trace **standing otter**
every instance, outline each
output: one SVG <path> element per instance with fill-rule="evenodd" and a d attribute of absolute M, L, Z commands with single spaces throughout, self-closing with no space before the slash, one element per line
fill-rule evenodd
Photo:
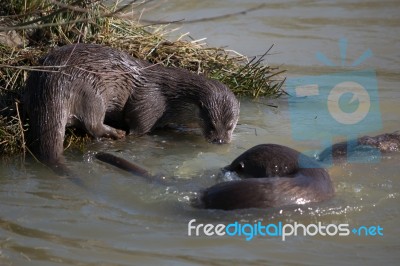
<path fill-rule="evenodd" d="M 225 170 L 234 171 L 243 179 L 239 180 L 222 182 L 203 190 L 199 198 L 195 199 L 195 206 L 208 209 L 217 209 L 230 210 L 248 208 L 258 208 L 277 207 L 295 204 L 303 204 L 311 202 L 317 202 L 329 199 L 334 196 L 334 189 L 329 175 L 325 169 L 320 167 L 315 160 L 302 154 L 297 151 L 287 147 L 275 144 L 262 144 L 249 149 L 233 161 Z M 97 153 L 95 158 L 147 179 L 153 180 L 157 178 L 141 167 L 116 156 L 106 153 Z M 313 168 L 301 168 L 298 163 L 301 155 L 303 161 Z M 164 180 L 157 181 L 164 183 Z"/>
<path fill-rule="evenodd" d="M 230 142 L 239 114 L 239 102 L 231 91 L 223 83 L 177 68 L 169 68 L 136 59 L 121 51 L 95 44 L 73 44 L 56 49 L 40 59 L 44 71 L 33 71 L 27 81 L 24 99 L 25 108 L 30 121 L 28 144 L 34 155 L 50 165 L 58 164 L 62 159 L 63 143 L 66 127 L 72 126 L 84 128 L 94 138 L 107 137 L 117 139 L 125 137 L 125 131 L 138 136 L 151 132 L 155 128 L 164 126 L 170 123 L 180 123 L 185 122 L 181 114 L 191 112 L 191 119 L 198 122 L 206 139 L 211 142 L 220 144 Z M 198 110 L 194 118 L 193 109 Z"/>

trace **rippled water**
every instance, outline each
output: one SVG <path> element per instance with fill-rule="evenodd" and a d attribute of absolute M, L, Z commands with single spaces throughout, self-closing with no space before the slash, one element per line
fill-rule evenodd
<path fill-rule="evenodd" d="M 53 173 L 32 162 L 21 162 L 20 158 L 4 161 L 0 166 L 0 265 L 111 265 L 129 265 L 154 264 L 175 265 L 290 264 L 393 264 L 400 259 L 399 250 L 400 189 L 399 168 L 400 154 L 385 156 L 378 164 L 343 164 L 329 168 L 337 193 L 333 199 L 322 203 L 291 208 L 259 210 L 245 210 L 230 212 L 194 209 L 188 201 L 199 190 L 216 182 L 219 168 L 227 164 L 243 151 L 259 143 L 279 143 L 302 150 L 321 148 L 317 142 L 297 142 L 292 138 L 287 97 L 274 101 L 262 100 L 255 102 L 242 98 L 240 119 L 232 145 L 217 146 L 206 143 L 197 132 L 161 132 L 138 139 L 128 138 L 118 141 L 107 141 L 90 144 L 87 152 L 67 151 L 66 156 L 71 168 L 85 181 L 86 190 L 67 180 L 54 178 Z M 214 21 L 182 25 L 180 32 L 188 32 L 196 38 L 208 37 L 209 44 L 227 46 L 249 56 L 262 54 L 274 43 L 273 55 L 267 57 L 268 62 L 288 69 L 287 76 L 318 75 L 355 69 L 341 66 L 338 40 L 343 37 L 348 38 L 347 62 L 355 61 L 367 48 L 375 54 L 356 69 L 375 69 L 377 73 L 380 106 L 383 128 L 377 132 L 391 132 L 400 129 L 399 103 L 399 44 L 400 8 L 397 1 L 269 1 L 256 11 L 247 14 Z M 187 222 L 196 218 L 198 223 L 229 223 L 234 221 L 272 223 L 347 223 L 351 226 L 378 225 L 384 228 L 384 237 L 342 237 L 302 236 L 292 237 L 284 242 L 275 237 L 258 237 L 248 242 L 244 237 L 187 237 Z M 175 20 L 185 18 L 189 20 L 234 12 L 256 6 L 264 1 L 167 1 L 155 9 L 145 12 L 144 19 Z M 175 176 L 177 180 L 169 186 L 153 184 L 96 161 L 93 157 L 94 151 L 110 151 L 144 166 L 154 173 L 162 173 L 168 177 Z M 325 53 L 338 67 L 333 68 L 325 66 L 315 58 L 316 50 Z M 278 108 L 268 107 L 267 103 L 274 103 Z M 301 119 L 308 122 L 306 113 Z"/>

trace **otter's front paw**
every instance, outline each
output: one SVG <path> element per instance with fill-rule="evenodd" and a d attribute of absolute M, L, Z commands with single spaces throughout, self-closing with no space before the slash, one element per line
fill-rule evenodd
<path fill-rule="evenodd" d="M 115 132 L 112 133 L 110 137 L 114 139 L 120 139 L 125 137 L 126 133 L 124 130 L 115 129 Z"/>

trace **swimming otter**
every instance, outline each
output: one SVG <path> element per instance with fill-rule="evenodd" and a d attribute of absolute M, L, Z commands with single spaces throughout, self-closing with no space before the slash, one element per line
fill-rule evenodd
<path fill-rule="evenodd" d="M 217 81 L 177 68 L 169 68 L 136 59 L 121 51 L 95 44 L 74 44 L 55 49 L 40 60 L 44 71 L 33 71 L 28 78 L 24 98 L 25 109 L 29 119 L 28 146 L 35 156 L 52 166 L 63 160 L 62 152 L 65 128 L 70 126 L 81 127 L 95 138 L 107 137 L 117 139 L 125 137 L 125 131 L 138 136 L 151 132 L 155 128 L 164 126 L 170 123 L 179 123 L 184 122 L 180 114 L 197 109 L 196 117 L 190 117 L 198 122 L 206 139 L 211 142 L 220 144 L 230 142 L 239 114 L 239 102 L 229 88 Z"/>
<path fill-rule="evenodd" d="M 276 207 L 295 204 L 302 204 L 327 200 L 334 196 L 334 188 L 328 172 L 321 166 L 321 162 L 302 154 L 295 150 L 285 146 L 274 144 L 262 144 L 251 148 L 239 156 L 229 165 L 225 167 L 223 171 L 234 171 L 243 179 L 232 181 L 222 182 L 201 191 L 200 196 L 193 201 L 194 205 L 201 208 L 230 210 L 248 208 L 259 208 Z M 357 145 L 353 147 L 357 149 L 366 145 L 372 146 L 378 149 L 383 153 L 400 151 L 400 134 L 396 133 L 383 134 L 373 137 L 365 136 L 358 139 Z M 100 152 L 95 155 L 97 159 L 115 166 L 138 176 L 164 184 L 168 181 L 158 178 L 139 166 L 111 154 Z M 347 157 L 347 142 L 336 144 L 322 152 L 319 159 L 329 156 L 328 152 L 334 151 L 333 158 L 337 159 Z"/>
<path fill-rule="evenodd" d="M 332 146 L 327 148 L 321 152 L 318 156 L 317 160 L 323 161 L 332 158 L 337 161 L 345 160 L 349 156 L 358 151 L 364 153 L 373 150 L 370 148 L 374 148 L 378 150 L 382 153 L 396 152 L 400 151 L 400 135 L 397 131 L 392 133 L 386 133 L 382 134 L 372 137 L 368 136 L 364 136 L 352 141 L 348 141 L 337 143 Z"/>
<path fill-rule="evenodd" d="M 235 172 L 244 179 L 235 181 L 223 182 L 215 185 L 204 190 L 201 195 L 200 200 L 201 206 L 208 209 L 218 209 L 229 210 L 247 208 L 257 208 L 278 207 L 288 205 L 301 204 L 324 201 L 334 196 L 334 188 L 330 177 L 327 171 L 319 165 L 317 161 L 295 150 L 288 147 L 276 144 L 260 144 L 248 150 L 235 159 L 229 166 L 225 167 L 226 170 Z M 299 160 L 307 165 L 307 168 L 302 168 L 299 164 Z"/>
<path fill-rule="evenodd" d="M 219 183 L 202 191 L 200 197 L 194 200 L 194 205 L 201 208 L 230 210 L 248 208 L 263 208 L 323 201 L 333 197 L 334 193 L 334 189 L 329 175 L 325 169 L 320 167 L 314 159 L 303 155 L 297 151 L 282 145 L 272 144 L 262 144 L 249 149 L 233 161 L 225 170 L 234 171 L 243 178 L 242 180 L 230 181 Z M 106 153 L 97 153 L 95 158 L 145 178 L 157 181 L 157 177 L 153 176 L 146 170 L 134 164 L 116 156 Z M 300 168 L 298 162 L 300 155 L 302 159 L 308 162 L 314 168 Z"/>
<path fill-rule="evenodd" d="M 335 192 L 329 175 L 319 164 L 329 157 L 339 161 L 347 159 L 347 155 L 358 151 L 362 153 L 368 152 L 373 147 L 383 153 L 400 152 L 400 135 L 395 132 L 378 135 L 373 137 L 367 136 L 360 137 L 355 141 L 354 146 L 349 147 L 347 142 L 338 143 L 324 150 L 315 160 L 288 147 L 272 144 L 264 144 L 258 145 L 248 150 L 234 160 L 225 170 L 235 172 L 245 180 L 226 182 L 215 185 L 203 191 L 201 201 L 205 208 L 226 209 L 224 210 L 254 207 L 260 208 L 300 203 L 317 202 L 331 198 Z"/>

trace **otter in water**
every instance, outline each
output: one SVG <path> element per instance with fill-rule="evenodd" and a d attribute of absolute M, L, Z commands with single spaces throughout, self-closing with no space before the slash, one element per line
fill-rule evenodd
<path fill-rule="evenodd" d="M 248 150 L 234 160 L 225 170 L 236 172 L 240 176 L 247 179 L 229 182 L 222 182 L 204 190 L 200 199 L 203 207 L 208 208 L 229 210 L 234 209 L 255 207 L 260 208 L 293 204 L 303 204 L 309 202 L 317 202 L 329 199 L 334 196 L 334 188 L 328 173 L 319 163 L 330 156 L 335 159 L 345 159 L 349 153 L 357 151 L 364 153 L 373 147 L 383 153 L 400 152 L 400 135 L 395 132 L 378 135 L 373 137 L 365 136 L 358 138 L 354 146 L 348 147 L 346 142 L 337 143 L 323 151 L 315 160 L 288 147 L 272 144 L 266 144 L 258 145 Z"/>
<path fill-rule="evenodd" d="M 364 153 L 370 151 L 377 150 L 383 154 L 392 152 L 396 152 L 400 151 L 400 135 L 397 131 L 392 133 L 386 133 L 382 134 L 372 137 L 368 136 L 364 136 L 354 140 L 350 141 L 343 142 L 337 143 L 332 146 L 327 148 L 318 155 L 318 160 L 323 161 L 332 158 L 335 160 L 343 160 L 355 153 L 359 152 Z"/>
<path fill-rule="evenodd" d="M 276 207 L 295 204 L 303 204 L 311 202 L 317 202 L 329 199 L 334 196 L 334 189 L 329 175 L 325 169 L 320 167 L 314 159 L 303 155 L 299 152 L 288 147 L 275 144 L 262 144 L 249 149 L 233 161 L 225 170 L 234 171 L 243 179 L 239 180 L 222 182 L 201 191 L 200 197 L 194 200 L 194 205 L 201 208 L 230 210 L 248 208 L 259 208 Z M 141 167 L 116 156 L 106 153 L 97 153 L 96 158 L 139 176 L 144 177 L 150 180 L 157 180 L 157 178 Z M 300 155 L 303 161 L 307 161 L 309 168 L 301 168 L 298 163 Z M 164 179 L 159 182 L 165 182 Z"/>
<path fill-rule="evenodd" d="M 156 128 L 165 126 L 171 123 L 185 123 L 182 113 L 191 113 L 190 122 L 198 122 L 207 141 L 220 144 L 230 142 L 239 114 L 239 102 L 227 86 L 217 81 L 177 68 L 170 68 L 133 58 L 127 54 L 109 47 L 93 44 L 73 44 L 56 49 L 40 59 L 44 71 L 33 71 L 27 80 L 26 91 L 24 98 L 25 109 L 30 121 L 28 145 L 33 154 L 50 165 L 62 161 L 63 144 L 66 127 L 73 126 L 82 128 L 95 138 L 107 137 L 117 139 L 124 137 L 126 131 L 139 136 L 150 132 Z"/>
<path fill-rule="evenodd" d="M 261 144 L 250 149 L 239 156 L 223 170 L 237 173 L 241 178 L 240 180 L 222 182 L 205 189 L 201 191 L 200 196 L 193 201 L 195 206 L 208 209 L 217 209 L 230 210 L 248 208 L 258 208 L 277 207 L 296 204 L 302 204 L 327 200 L 334 196 L 334 187 L 328 172 L 321 166 L 321 162 L 307 156 L 295 150 L 285 146 L 274 144 Z M 396 133 L 384 134 L 373 137 L 365 136 L 358 139 L 355 149 L 369 145 L 376 148 L 383 153 L 400 151 L 400 135 Z M 111 154 L 102 152 L 96 154 L 96 158 L 138 176 L 161 183 L 165 184 L 166 180 L 157 178 L 141 167 Z M 325 158 L 325 153 L 334 151 L 333 158 L 346 157 L 348 152 L 346 143 L 337 143 L 320 154 L 320 158 Z"/>
<path fill-rule="evenodd" d="M 260 144 L 248 150 L 235 159 L 225 170 L 236 172 L 243 179 L 241 180 L 222 182 L 206 189 L 201 193 L 200 202 L 200 206 L 209 209 L 218 209 L 229 210 L 247 208 L 258 208 L 277 207 L 296 204 L 303 204 L 324 201 L 334 196 L 334 188 L 330 177 L 326 169 L 322 168 L 317 161 L 295 150 L 285 146 L 274 144 Z M 299 161 L 305 164 L 307 168 L 300 167 Z"/>

